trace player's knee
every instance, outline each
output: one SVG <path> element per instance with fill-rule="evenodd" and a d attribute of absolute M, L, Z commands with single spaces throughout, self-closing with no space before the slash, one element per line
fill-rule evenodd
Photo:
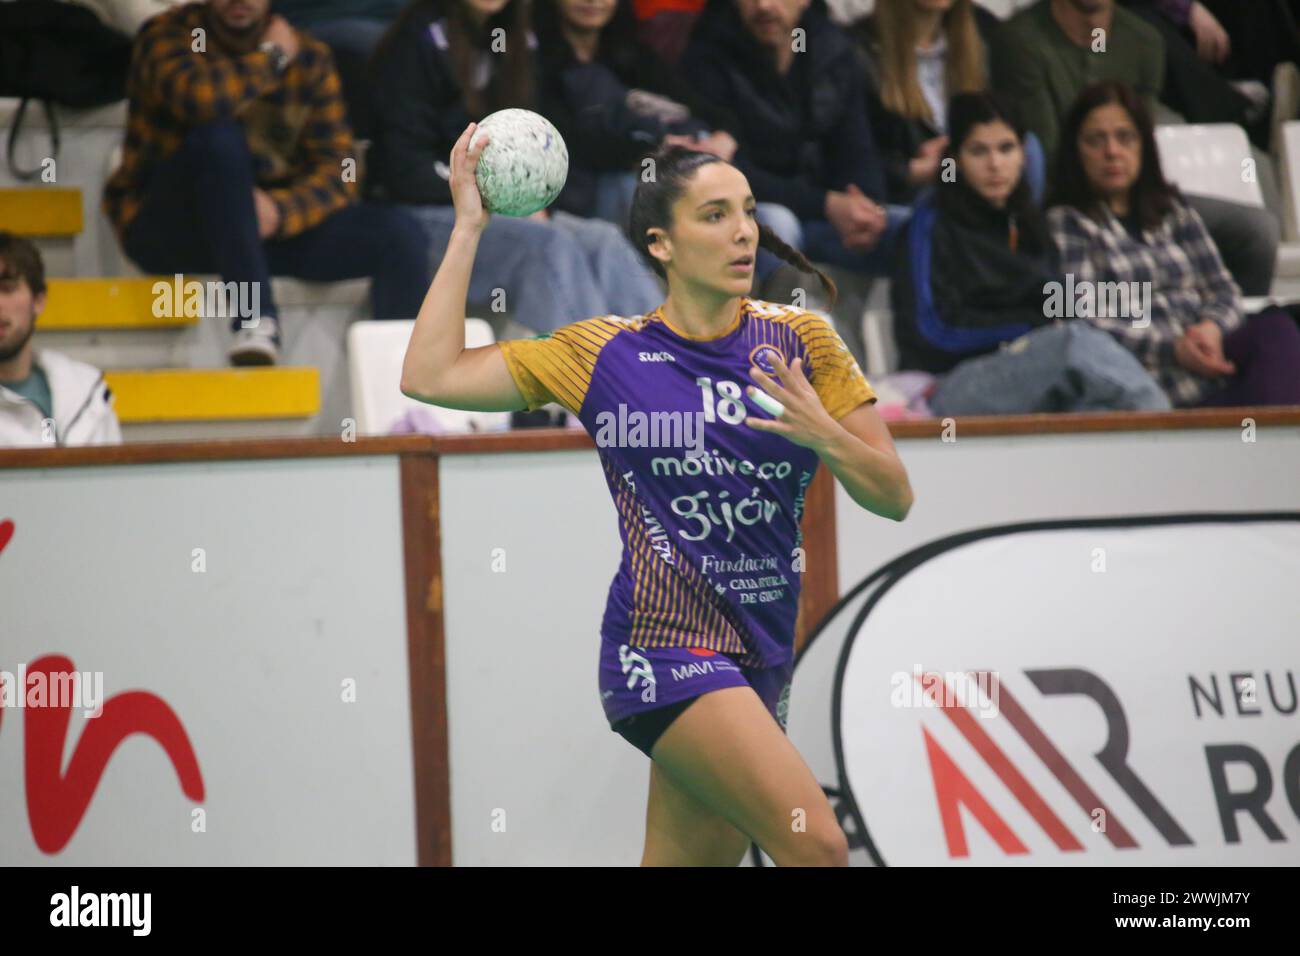
<path fill-rule="evenodd" d="M 751 845 L 750 839 L 742 834 L 732 833 L 710 841 L 704 841 L 692 850 L 693 865 L 708 867 L 735 867 L 742 862 Z"/>
<path fill-rule="evenodd" d="M 782 842 L 782 846 L 775 852 L 768 852 L 779 866 L 817 866 L 836 867 L 848 865 L 848 844 L 846 836 L 836 821 L 833 819 L 811 823 L 806 829 L 792 832 Z"/>
<path fill-rule="evenodd" d="M 727 825 L 724 831 L 707 834 L 697 834 L 694 838 L 684 841 L 670 838 L 667 834 L 651 830 L 647 832 L 647 838 L 641 862 L 642 867 L 672 866 L 719 867 L 733 867 L 742 862 L 751 844 L 749 837 Z"/>
<path fill-rule="evenodd" d="M 846 836 L 838 824 L 833 822 L 818 828 L 814 834 L 815 845 L 813 852 L 817 862 L 813 865 L 836 867 L 848 866 L 848 856 L 849 850 Z"/>

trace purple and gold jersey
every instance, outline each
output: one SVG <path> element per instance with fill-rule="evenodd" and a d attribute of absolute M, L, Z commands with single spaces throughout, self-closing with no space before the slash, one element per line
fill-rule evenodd
<path fill-rule="evenodd" d="M 744 667 L 782 666 L 792 658 L 802 559 L 800 523 L 806 490 L 820 459 L 810 450 L 743 424 L 748 414 L 768 418 L 745 393 L 751 364 L 770 372 L 773 352 L 789 364 L 797 355 L 828 412 L 837 420 L 875 396 L 859 367 L 829 323 L 813 313 L 745 297 L 731 326 L 716 338 L 698 339 L 672 329 L 660 310 L 633 319 L 607 315 L 573 323 L 547 336 L 499 343 L 507 365 L 530 410 L 555 401 L 575 414 L 595 441 L 617 511 L 625 550 L 611 586 L 601 631 L 603 639 L 623 645 L 657 648 L 705 648 L 731 656 Z"/>

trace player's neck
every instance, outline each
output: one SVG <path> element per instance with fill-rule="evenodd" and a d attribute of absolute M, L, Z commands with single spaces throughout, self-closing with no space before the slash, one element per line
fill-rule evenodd
<path fill-rule="evenodd" d="M 718 337 L 729 329 L 734 323 L 742 304 L 743 296 L 729 296 L 721 299 L 715 294 L 702 293 L 696 295 L 670 293 L 663 307 L 663 314 L 670 328 L 691 338 L 706 339 Z"/>

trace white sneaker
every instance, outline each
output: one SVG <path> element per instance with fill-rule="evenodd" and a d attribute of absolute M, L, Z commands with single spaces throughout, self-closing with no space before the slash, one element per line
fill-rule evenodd
<path fill-rule="evenodd" d="M 228 349 L 228 359 L 233 366 L 275 365 L 279 357 L 279 328 L 277 318 L 263 315 L 253 327 L 236 329 L 232 346 Z"/>

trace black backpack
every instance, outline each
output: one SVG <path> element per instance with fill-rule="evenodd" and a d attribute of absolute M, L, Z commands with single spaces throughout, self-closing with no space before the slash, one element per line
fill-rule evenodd
<path fill-rule="evenodd" d="M 10 169 L 18 179 L 35 179 L 40 169 L 20 170 L 14 161 L 15 142 L 30 100 L 41 100 L 49 122 L 55 155 L 59 147 L 59 134 L 53 104 L 82 108 L 104 105 L 124 99 L 132 46 L 130 37 L 104 24 L 90 8 L 58 0 L 9 0 L 0 3 L 0 96 L 22 98 L 9 130 L 7 156 Z"/>

